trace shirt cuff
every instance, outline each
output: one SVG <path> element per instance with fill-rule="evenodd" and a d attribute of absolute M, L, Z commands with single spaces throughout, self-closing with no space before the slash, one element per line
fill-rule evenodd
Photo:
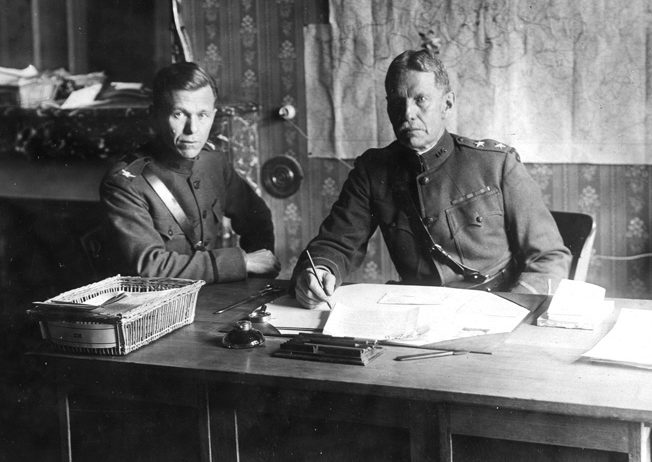
<path fill-rule="evenodd" d="M 213 265 L 214 277 L 215 283 L 228 282 L 246 279 L 247 274 L 244 253 L 243 249 L 237 248 L 224 248 L 210 251 L 211 259 Z"/>

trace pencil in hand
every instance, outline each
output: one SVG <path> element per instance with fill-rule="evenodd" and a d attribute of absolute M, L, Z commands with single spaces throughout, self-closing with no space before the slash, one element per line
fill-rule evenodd
<path fill-rule="evenodd" d="M 325 291 L 324 285 L 323 284 L 317 273 L 317 270 L 311 255 L 309 251 L 307 250 L 306 249 L 306 254 L 310 263 L 311 268 L 315 277 L 316 278 L 319 285 L 323 292 L 328 296 Z M 331 300 L 326 300 L 326 302 L 330 310 L 333 310 L 333 307 L 330 301 Z"/>

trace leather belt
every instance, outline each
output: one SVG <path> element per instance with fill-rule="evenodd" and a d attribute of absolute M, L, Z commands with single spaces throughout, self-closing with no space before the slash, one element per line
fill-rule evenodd
<path fill-rule="evenodd" d="M 184 233 L 191 246 L 195 250 L 200 251 L 207 250 L 201 239 L 196 239 L 193 228 L 186 214 L 172 193 L 159 177 L 154 173 L 149 165 L 146 165 L 143 170 L 143 176 L 148 183 L 156 193 L 174 218 Z"/>

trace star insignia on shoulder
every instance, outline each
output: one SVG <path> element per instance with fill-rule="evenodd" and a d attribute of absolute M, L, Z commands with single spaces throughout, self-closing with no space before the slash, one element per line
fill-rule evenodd
<path fill-rule="evenodd" d="M 504 144 L 499 142 L 500 143 L 496 143 L 494 147 L 500 149 L 504 149 L 502 148 L 508 147 Z"/>
<path fill-rule="evenodd" d="M 475 146 L 479 148 L 482 147 L 484 147 L 485 143 L 484 141 L 475 141 Z"/>
<path fill-rule="evenodd" d="M 125 169 L 121 169 L 119 173 L 121 175 L 128 179 L 132 179 L 136 177 L 135 175 Z"/>

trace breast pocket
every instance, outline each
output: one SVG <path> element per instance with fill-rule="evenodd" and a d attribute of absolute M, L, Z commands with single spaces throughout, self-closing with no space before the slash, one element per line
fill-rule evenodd
<path fill-rule="evenodd" d="M 508 245 L 505 229 L 502 194 L 498 189 L 486 188 L 479 194 L 471 194 L 469 198 L 454 201 L 454 206 L 446 210 L 447 225 L 459 254 L 465 262 L 489 259 L 496 255 L 500 255 L 506 250 Z"/>

